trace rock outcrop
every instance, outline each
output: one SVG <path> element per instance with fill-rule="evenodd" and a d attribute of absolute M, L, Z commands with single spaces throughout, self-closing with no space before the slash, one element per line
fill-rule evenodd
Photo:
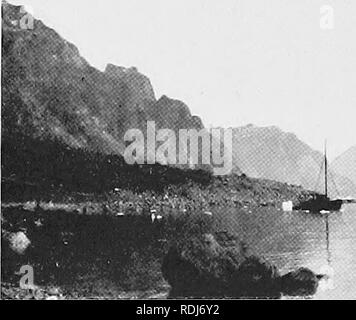
<path fill-rule="evenodd" d="M 18 232 L 16 233 L 12 233 L 9 238 L 10 246 L 11 249 L 15 252 L 21 255 L 23 255 L 31 243 L 31 242 L 28 238 L 24 232 Z"/>
<path fill-rule="evenodd" d="M 321 275 L 317 275 L 310 270 L 306 268 L 301 268 L 297 270 L 286 274 L 281 278 L 281 291 L 285 294 L 291 296 L 309 296 L 314 295 L 318 287 L 319 280 L 320 280 L 325 276 Z"/>
<path fill-rule="evenodd" d="M 15 253 L 19 255 L 24 255 L 26 251 L 31 244 L 31 242 L 27 236 L 23 231 L 13 232 L 9 232 L 3 229 L 2 232 L 2 240 L 4 241 L 5 245 Z"/>
<path fill-rule="evenodd" d="M 291 295 L 311 295 L 315 293 L 318 286 L 318 282 L 321 277 L 314 274 L 311 270 L 303 268 L 282 276 L 278 272 L 277 268 L 263 259 L 252 254 L 245 245 L 233 237 L 224 235 L 203 234 L 195 235 L 177 242 L 169 250 L 163 261 L 162 268 L 163 276 L 171 286 L 170 298 L 180 298 L 220 298 L 224 297 L 235 298 L 279 298 L 282 294 Z"/>

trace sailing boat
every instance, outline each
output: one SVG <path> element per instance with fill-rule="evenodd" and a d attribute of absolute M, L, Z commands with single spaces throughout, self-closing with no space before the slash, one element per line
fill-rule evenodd
<path fill-rule="evenodd" d="M 312 199 L 302 202 L 298 205 L 293 208 L 295 210 L 299 210 L 308 211 L 316 213 L 319 213 L 323 211 L 338 211 L 341 209 L 343 202 L 342 200 L 331 200 L 328 195 L 328 169 L 327 148 L 326 144 L 325 142 L 324 159 L 324 165 L 325 171 L 324 170 L 325 179 L 325 194 L 318 194 L 314 195 Z"/>

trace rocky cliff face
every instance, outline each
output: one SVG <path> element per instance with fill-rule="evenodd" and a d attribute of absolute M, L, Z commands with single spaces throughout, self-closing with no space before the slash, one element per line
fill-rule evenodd
<path fill-rule="evenodd" d="M 147 120 L 156 121 L 158 128 L 168 128 L 176 130 L 183 128 L 203 128 L 202 122 L 197 116 L 192 116 L 188 107 L 183 103 L 164 96 L 157 101 L 149 79 L 138 72 L 136 68 L 126 68 L 108 64 L 104 73 L 95 69 L 82 57 L 75 46 L 64 39 L 53 30 L 47 27 L 40 21 L 34 19 L 33 28 L 27 29 L 22 27 L 20 22 L 27 13 L 22 11 L 20 7 L 3 2 L 2 35 L 3 39 L 2 54 L 2 139 L 17 132 L 36 138 L 44 139 L 59 140 L 72 147 L 109 154 L 122 154 L 125 147 L 123 138 L 127 129 L 136 128 L 145 131 Z"/>
<path fill-rule="evenodd" d="M 192 116 L 189 109 L 187 105 L 182 102 L 178 100 L 171 99 L 166 96 L 162 96 L 157 102 L 153 104 L 149 104 L 146 109 L 148 118 L 156 121 L 159 128 L 170 128 L 174 130 L 182 129 L 186 129 L 193 128 L 199 130 L 203 129 L 204 127 L 199 117 Z"/>
<path fill-rule="evenodd" d="M 334 160 L 331 164 L 331 166 L 335 173 L 336 173 L 345 177 L 348 177 L 356 186 L 356 146 L 353 146 Z"/>
<path fill-rule="evenodd" d="M 284 132 L 276 127 L 258 127 L 250 125 L 243 127 L 234 129 L 233 142 L 233 156 L 234 162 L 243 172 L 252 177 L 270 179 L 302 186 L 307 189 L 323 192 L 324 177 L 321 171 L 321 167 L 323 162 L 323 154 L 314 150 L 300 140 L 293 134 Z M 356 187 L 349 179 L 331 170 L 329 178 L 329 188 L 332 195 L 347 195 L 356 193 Z"/>

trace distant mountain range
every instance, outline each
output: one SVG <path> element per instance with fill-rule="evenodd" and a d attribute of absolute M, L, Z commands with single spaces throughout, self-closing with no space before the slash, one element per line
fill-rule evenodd
<path fill-rule="evenodd" d="M 233 163 L 249 176 L 257 178 L 264 178 L 302 186 L 307 189 L 322 192 L 324 191 L 324 175 L 322 170 L 323 158 L 323 154 L 314 150 L 306 144 L 297 138 L 295 134 L 284 132 L 276 127 L 258 127 L 251 125 L 233 129 Z M 332 196 L 343 195 L 356 195 L 356 185 L 355 176 L 356 172 L 355 159 L 355 148 L 353 148 L 332 163 L 329 173 L 329 191 Z"/>
<path fill-rule="evenodd" d="M 340 175 L 347 177 L 356 185 L 356 145 L 355 145 L 339 156 L 331 163 L 331 166 L 334 172 Z"/>

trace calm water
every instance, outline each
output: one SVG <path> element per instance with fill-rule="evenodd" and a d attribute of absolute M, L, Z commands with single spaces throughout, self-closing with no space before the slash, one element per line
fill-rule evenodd
<path fill-rule="evenodd" d="M 344 212 L 321 215 L 299 212 L 288 213 L 274 209 L 262 209 L 255 211 L 229 209 L 214 213 L 216 228 L 233 232 L 252 247 L 256 253 L 261 255 L 274 264 L 284 273 L 294 270 L 300 267 L 307 267 L 317 273 L 324 273 L 327 269 L 328 275 L 333 275 L 325 288 L 322 284 L 313 298 L 318 299 L 356 299 L 356 205 L 344 205 Z"/>

